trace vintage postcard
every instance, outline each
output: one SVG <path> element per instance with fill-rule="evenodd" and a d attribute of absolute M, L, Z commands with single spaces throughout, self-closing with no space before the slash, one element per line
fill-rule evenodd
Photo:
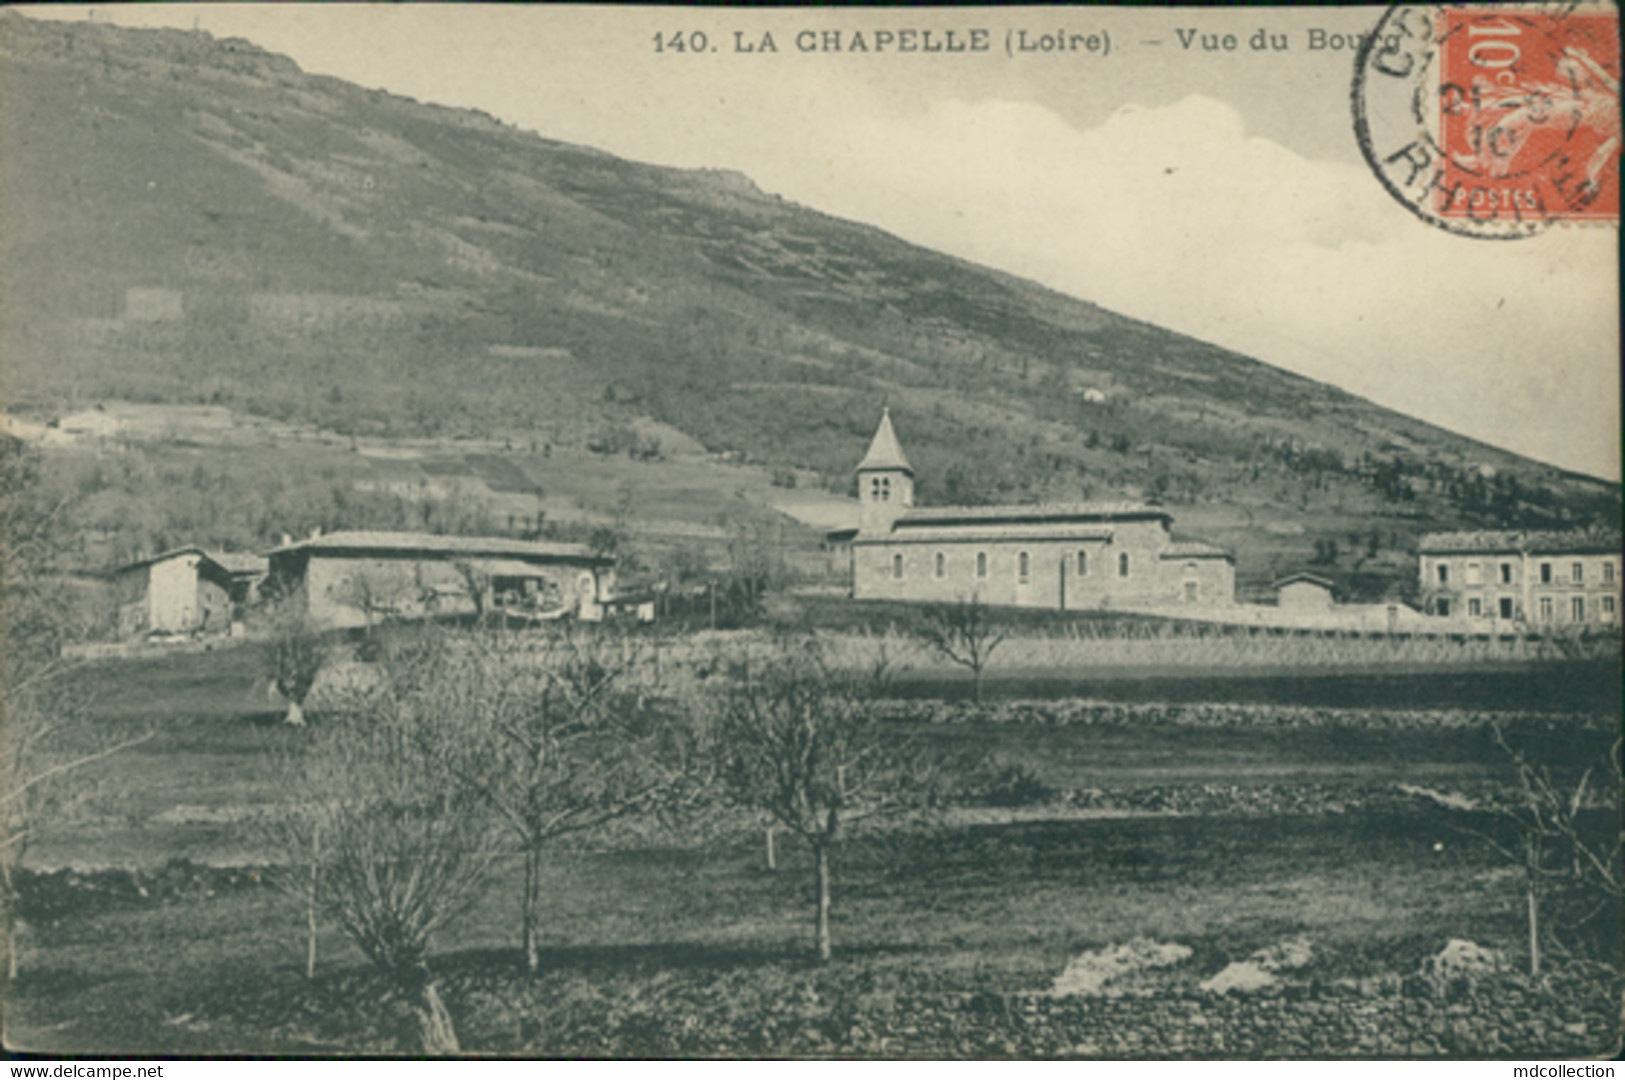
<path fill-rule="evenodd" d="M 1529 3 L 1232 9 L 1120 7 L 800 9 L 486 5 L 16 5 L 0 13 L 0 358 L 4 645 L 3 1032 L 8 1051 L 36 1055 L 808 1059 L 1602 1059 L 1621 1049 L 1620 31 L 1614 5 Z"/>

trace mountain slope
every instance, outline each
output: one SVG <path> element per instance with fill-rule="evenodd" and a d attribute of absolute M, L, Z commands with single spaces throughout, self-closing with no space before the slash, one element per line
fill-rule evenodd
<path fill-rule="evenodd" d="M 318 77 L 248 43 L 201 34 L 34 21 L 0 13 L 0 196 L 7 393 L 15 405 L 45 412 L 94 397 L 214 402 L 362 434 L 540 434 L 564 446 L 588 444 L 601 429 L 645 416 L 679 428 L 714 451 L 815 470 L 842 491 L 883 400 L 890 403 L 929 502 L 1132 494 L 1290 517 L 1333 505 L 1353 519 L 1387 514 L 1421 525 L 1582 521 L 1617 514 L 1618 488 L 1568 475 L 1414 420 L 1296 375 L 767 195 L 741 175 L 651 167 L 520 131 L 477 112 L 440 108 Z"/>

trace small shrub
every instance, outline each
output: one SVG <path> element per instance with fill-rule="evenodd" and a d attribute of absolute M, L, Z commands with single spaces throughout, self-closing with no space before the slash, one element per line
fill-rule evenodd
<path fill-rule="evenodd" d="M 974 795 L 977 802 L 993 807 L 1011 808 L 1043 804 L 1053 799 L 1057 794 L 1055 789 L 1044 783 L 1030 766 L 1018 762 L 996 761 L 990 765 L 985 776 L 975 783 Z"/>

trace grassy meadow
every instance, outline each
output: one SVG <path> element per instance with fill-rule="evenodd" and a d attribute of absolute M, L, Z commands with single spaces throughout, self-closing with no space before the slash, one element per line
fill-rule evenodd
<path fill-rule="evenodd" d="M 860 827 L 835 851 L 834 964 L 812 962 L 812 862 L 807 846 L 781 832 L 769 871 L 760 819 L 715 807 L 669 827 L 634 825 L 559 845 L 545 866 L 541 971 L 525 975 L 518 950 L 520 860 L 503 859 L 473 913 L 437 934 L 431 961 L 466 1052 L 566 1056 L 1063 1056 L 1074 1053 L 1070 1014 L 1045 993 L 1078 953 L 1143 938 L 1190 947 L 1191 958 L 1156 976 L 1156 993 L 1188 996 L 1227 964 L 1290 937 L 1311 939 L 1315 957 L 1292 984 L 1390 995 L 1450 939 L 1469 938 L 1523 962 L 1521 872 L 1463 827 L 1498 828 L 1492 818 L 1457 816 L 1399 792 L 1398 785 L 1478 793 L 1512 790 L 1510 765 L 1485 723 L 1497 718 L 1549 749 L 1559 776 L 1571 776 L 1611 729 L 1607 664 L 1436 662 L 1433 680 L 1417 659 L 1409 676 L 1429 693 L 1361 704 L 1347 690 L 1370 670 L 1219 670 L 1198 650 L 1187 668 L 1163 661 L 1161 677 L 1108 678 L 1123 657 L 1108 652 L 1105 667 L 1047 681 L 1007 661 L 978 708 L 942 664 L 903 671 L 887 714 L 896 737 L 932 743 L 967 770 L 962 794 L 940 812 Z M 252 642 L 214 652 L 103 662 L 79 672 L 104 734 L 155 733 L 151 740 L 88 768 L 84 814 L 44 834 L 29 851 L 17 980 L 7 988 L 4 1018 L 8 1046 L 44 1053 L 409 1053 L 411 1021 L 380 996 L 365 960 L 330 923 L 319 928 L 317 978 L 306 982 L 304 908 L 270 883 L 277 855 L 254 820 L 279 799 L 273 764 L 303 740 L 265 692 L 266 646 Z M 1524 708 L 1508 688 L 1543 678 L 1572 688 L 1564 710 Z M 1266 1025 L 1249 1055 L 1288 1051 Z M 1046 720 L 1045 709 L 1097 716 L 1089 723 Z M 1011 1019 L 1012 1001 L 1040 1011 L 1044 1022 Z M 1617 1025 L 1574 1044 L 1604 1046 L 1617 1029 Z M 1586 993 L 1607 992 L 1608 979 L 1593 975 Z"/>

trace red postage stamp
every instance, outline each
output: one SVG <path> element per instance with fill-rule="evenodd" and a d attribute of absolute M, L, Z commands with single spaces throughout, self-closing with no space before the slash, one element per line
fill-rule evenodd
<path fill-rule="evenodd" d="M 1447 218 L 1482 219 L 1520 209 L 1531 216 L 1546 211 L 1570 220 L 1618 220 L 1620 201 L 1620 52 L 1617 12 L 1525 9 L 1485 5 L 1442 8 L 1439 13 L 1439 130 L 1444 170 L 1435 188 L 1436 210 Z"/>
<path fill-rule="evenodd" d="M 1620 102 L 1621 55 L 1618 13 L 1614 7 L 1580 3 L 1503 5 L 1485 4 L 1402 4 L 1390 7 L 1359 51 L 1353 93 L 1356 139 L 1377 177 L 1395 198 L 1424 221 L 1460 235 L 1497 240 L 1526 236 L 1557 223 L 1618 223 L 1620 202 L 1621 109 Z"/>

